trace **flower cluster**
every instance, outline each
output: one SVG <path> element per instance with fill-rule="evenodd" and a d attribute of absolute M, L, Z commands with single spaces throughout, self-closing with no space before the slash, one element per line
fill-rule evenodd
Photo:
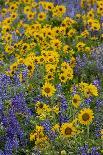
<path fill-rule="evenodd" d="M 0 79 L 0 138 L 1 142 L 0 147 L 0 154 L 5 155 L 37 154 L 44 155 L 54 154 L 68 155 L 72 154 L 76 155 L 85 154 L 101 154 L 103 151 L 102 145 L 103 141 L 102 112 L 102 98 L 103 94 L 102 83 L 103 83 L 102 76 L 103 68 L 102 63 L 102 52 L 98 52 L 97 46 L 102 44 L 103 38 L 103 4 L 102 0 L 89 0 L 73 1 L 74 4 L 77 4 L 77 10 L 72 18 L 65 5 L 61 4 L 60 1 L 51 2 L 51 1 L 20 0 L 16 1 L 10 0 L 1 2 L 0 15 L 0 72 L 1 70 Z M 89 144 L 87 145 L 83 146 L 83 144 Z"/>

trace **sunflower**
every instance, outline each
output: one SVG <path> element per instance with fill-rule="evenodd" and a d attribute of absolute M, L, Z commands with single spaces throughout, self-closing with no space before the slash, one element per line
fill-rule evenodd
<path fill-rule="evenodd" d="M 45 5 L 46 10 L 51 11 L 52 10 L 54 6 L 52 2 L 46 2 Z"/>
<path fill-rule="evenodd" d="M 39 137 L 39 135 L 44 135 L 43 131 L 44 133 L 44 128 L 41 126 L 36 125 L 36 128 L 34 132 L 33 130 L 30 134 L 30 141 L 36 140 L 37 137 Z"/>
<path fill-rule="evenodd" d="M 52 74 L 54 73 L 56 69 L 56 65 L 52 64 L 46 64 L 45 68 L 47 73 Z"/>
<path fill-rule="evenodd" d="M 3 25 L 2 28 L 2 34 L 5 34 L 6 32 L 10 32 L 11 28 L 10 25 Z"/>
<path fill-rule="evenodd" d="M 55 39 L 51 40 L 51 45 L 56 51 L 57 49 L 60 50 L 61 48 L 62 44 L 60 40 L 58 39 Z"/>
<path fill-rule="evenodd" d="M 76 29 L 71 29 L 70 31 L 69 29 L 68 36 L 69 38 L 70 36 L 70 38 L 74 36 L 76 33 Z"/>
<path fill-rule="evenodd" d="M 84 93 L 86 97 L 94 96 L 98 96 L 98 90 L 96 86 L 92 84 L 85 86 L 84 89 Z"/>
<path fill-rule="evenodd" d="M 70 67 L 74 68 L 76 64 L 76 60 L 75 57 L 72 56 L 70 62 Z"/>
<path fill-rule="evenodd" d="M 33 20 L 36 13 L 35 12 L 31 12 L 31 11 L 27 13 L 27 16 L 28 20 Z"/>
<path fill-rule="evenodd" d="M 79 42 L 76 46 L 78 50 L 79 51 L 83 51 L 85 46 L 85 43 L 81 42 Z"/>
<path fill-rule="evenodd" d="M 53 80 L 54 77 L 52 73 L 47 73 L 46 77 L 45 75 L 45 80 L 49 81 Z"/>
<path fill-rule="evenodd" d="M 11 15 L 11 20 L 15 20 L 17 18 L 18 14 L 15 12 L 14 11 Z"/>
<path fill-rule="evenodd" d="M 96 31 L 100 30 L 100 23 L 93 23 L 91 29 L 91 30 Z"/>
<path fill-rule="evenodd" d="M 49 105 L 46 104 L 38 101 L 36 104 L 36 113 L 39 115 L 43 115 L 45 112 L 46 114 L 52 110 L 50 108 Z"/>
<path fill-rule="evenodd" d="M 68 79 L 67 74 L 63 73 L 62 72 L 59 76 L 60 81 L 63 83 L 65 83 Z"/>
<path fill-rule="evenodd" d="M 66 7 L 62 5 L 56 5 L 58 6 L 54 7 L 52 11 L 53 15 L 53 16 L 57 17 L 61 17 L 66 11 Z"/>
<path fill-rule="evenodd" d="M 94 117 L 94 115 L 93 111 L 89 108 L 86 108 L 82 109 L 78 115 L 78 119 L 81 124 L 85 125 L 89 125 L 92 121 Z"/>
<path fill-rule="evenodd" d="M 24 0 L 22 1 L 26 4 L 30 4 L 34 1 L 32 0 Z"/>
<path fill-rule="evenodd" d="M 10 4 L 9 10 L 12 12 L 18 8 L 16 7 L 18 7 L 16 3 L 12 4 Z"/>
<path fill-rule="evenodd" d="M 46 13 L 42 12 L 41 11 L 38 15 L 38 20 L 41 21 L 45 20 L 46 18 Z"/>
<path fill-rule="evenodd" d="M 5 52 L 9 54 L 13 53 L 14 49 L 13 46 L 12 46 L 8 44 L 5 46 Z"/>
<path fill-rule="evenodd" d="M 65 54 L 69 52 L 71 49 L 72 48 L 68 45 L 64 45 L 63 50 L 63 51 Z"/>
<path fill-rule="evenodd" d="M 81 99 L 79 95 L 77 94 L 76 93 L 73 97 L 72 101 L 72 105 L 76 108 L 78 108 L 81 102 Z"/>
<path fill-rule="evenodd" d="M 90 47 L 85 47 L 84 51 L 86 52 L 90 52 L 91 51 Z"/>
<path fill-rule="evenodd" d="M 48 97 L 50 97 L 55 93 L 56 89 L 55 88 L 51 83 L 47 82 L 43 85 L 42 90 L 42 95 Z"/>
<path fill-rule="evenodd" d="M 31 11 L 31 7 L 29 6 L 25 6 L 24 9 L 24 13 L 27 14 Z"/>
<path fill-rule="evenodd" d="M 87 14 L 87 18 L 89 19 L 93 19 L 94 17 L 94 10 L 92 8 Z"/>
<path fill-rule="evenodd" d="M 61 126 L 60 130 L 62 135 L 65 137 L 70 138 L 68 137 L 73 137 L 76 133 L 76 129 L 73 125 L 72 123 L 63 123 Z"/>
<path fill-rule="evenodd" d="M 89 36 L 89 31 L 88 30 L 84 30 L 81 34 L 82 37 L 85 38 Z"/>

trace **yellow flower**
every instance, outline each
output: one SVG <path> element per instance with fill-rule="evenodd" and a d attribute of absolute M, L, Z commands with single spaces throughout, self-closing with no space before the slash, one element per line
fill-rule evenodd
<path fill-rule="evenodd" d="M 71 49 L 72 48 L 68 45 L 64 45 L 63 47 L 63 51 L 64 53 L 68 53 Z"/>
<path fill-rule="evenodd" d="M 62 26 L 60 28 L 60 35 L 64 36 L 66 33 L 66 28 Z"/>
<path fill-rule="evenodd" d="M 49 11 L 51 11 L 52 10 L 54 6 L 52 2 L 46 2 L 45 5 L 45 9 Z"/>
<path fill-rule="evenodd" d="M 55 11 L 58 13 L 58 17 L 63 15 L 66 11 L 66 7 L 62 5 L 58 5 L 55 7 Z"/>
<path fill-rule="evenodd" d="M 11 4 L 10 5 L 9 10 L 12 12 L 18 8 L 17 4 L 15 3 Z"/>
<path fill-rule="evenodd" d="M 61 77 L 65 77 L 65 81 L 67 77 L 67 80 L 70 80 L 73 79 L 73 70 L 68 63 L 64 62 L 61 64 L 61 72 L 63 74 L 63 76 L 62 75 L 60 77 L 61 80 L 63 80 L 64 78 Z M 66 75 L 64 76 L 64 74 Z M 61 78 L 62 78 L 62 79 Z"/>
<path fill-rule="evenodd" d="M 35 144 L 39 150 L 45 148 L 47 144 L 48 140 L 48 137 L 43 134 L 43 135 L 40 134 L 36 139 Z M 45 144 L 45 142 L 46 142 L 46 143 Z"/>
<path fill-rule="evenodd" d="M 4 33 L 6 34 L 2 36 L 2 39 L 6 41 L 7 43 L 11 43 L 12 39 L 12 34 L 8 33 Z M 11 53 L 12 53 L 12 52 L 11 51 Z"/>
<path fill-rule="evenodd" d="M 80 96 L 77 94 L 76 93 L 73 97 L 72 101 L 72 105 L 76 108 L 78 108 L 80 106 L 81 100 Z"/>
<path fill-rule="evenodd" d="M 36 113 L 39 115 L 43 113 L 44 111 L 44 104 L 38 101 L 36 104 Z"/>
<path fill-rule="evenodd" d="M 14 13 L 11 13 L 10 18 L 11 16 L 11 20 L 15 20 L 17 18 L 18 14 L 16 12 L 12 12 Z"/>
<path fill-rule="evenodd" d="M 23 80 L 23 76 L 21 72 L 18 76 L 21 83 Z"/>
<path fill-rule="evenodd" d="M 81 0 L 81 4 L 80 2 L 82 8 L 84 8 L 84 7 L 86 4 L 86 0 Z"/>
<path fill-rule="evenodd" d="M 85 52 L 90 52 L 91 48 L 90 50 L 90 47 L 85 47 L 84 51 L 85 49 Z"/>
<path fill-rule="evenodd" d="M 59 124 L 55 124 L 52 128 L 53 131 L 56 132 L 54 131 L 59 131 L 60 125 Z"/>
<path fill-rule="evenodd" d="M 70 37 L 74 37 L 75 33 L 76 35 L 76 30 L 75 29 L 71 29 L 70 31 L 69 29 L 68 36 Z"/>
<path fill-rule="evenodd" d="M 43 131 L 44 131 L 44 127 L 42 126 L 40 126 L 36 125 L 36 129 L 30 133 L 30 141 L 36 140 L 36 139 L 41 137 L 39 136 L 43 137 L 44 136 Z"/>
<path fill-rule="evenodd" d="M 54 73 L 56 69 L 56 65 L 52 64 L 46 64 L 45 67 L 47 73 L 51 74 L 52 73 L 53 74 Z"/>
<path fill-rule="evenodd" d="M 89 86 L 89 84 L 84 82 L 80 82 L 82 83 L 79 83 L 79 87 L 82 92 L 86 89 L 85 88 Z"/>
<path fill-rule="evenodd" d="M 6 8 L 2 8 L 2 15 L 5 15 L 8 11 Z"/>
<path fill-rule="evenodd" d="M 10 45 L 6 44 L 5 48 L 5 52 L 9 54 L 13 53 L 14 49 L 14 47 Z"/>
<path fill-rule="evenodd" d="M 85 38 L 89 36 L 89 34 L 88 30 L 84 30 L 81 34 L 81 36 Z"/>
<path fill-rule="evenodd" d="M 81 42 L 79 42 L 76 46 L 78 50 L 79 51 L 83 51 L 84 47 L 85 47 L 85 43 Z"/>
<path fill-rule="evenodd" d="M 96 86 L 92 84 L 89 85 L 84 88 L 84 92 L 85 96 L 89 97 L 92 96 L 98 96 L 98 91 Z"/>
<path fill-rule="evenodd" d="M 35 141 L 35 145 L 40 148 L 40 147 L 44 146 L 46 140 L 47 143 L 48 139 L 46 135 L 45 137 L 44 131 L 44 127 L 42 126 L 40 126 L 36 125 L 36 129 L 30 133 L 30 141 L 34 141 L 33 140 Z"/>
<path fill-rule="evenodd" d="M 54 38 L 55 35 L 54 30 L 53 32 L 51 28 L 46 28 L 44 29 L 45 33 L 45 36 L 51 39 Z"/>
<path fill-rule="evenodd" d="M 35 133 L 30 133 L 30 141 L 31 141 L 35 140 Z"/>
<path fill-rule="evenodd" d="M 31 7 L 29 6 L 25 6 L 24 9 L 24 13 L 27 14 L 31 11 Z"/>
<path fill-rule="evenodd" d="M 60 81 L 64 83 L 68 80 L 68 78 L 67 74 L 63 73 L 62 72 L 59 76 Z"/>
<path fill-rule="evenodd" d="M 63 123 L 61 126 L 60 130 L 62 135 L 65 137 L 70 138 L 68 137 L 73 137 L 76 133 L 76 129 L 73 125 L 72 123 Z"/>
<path fill-rule="evenodd" d="M 59 113 L 59 107 L 58 106 L 54 106 L 52 109 L 53 112 L 57 114 Z"/>
<path fill-rule="evenodd" d="M 36 112 L 39 116 L 40 115 L 42 116 L 40 117 L 45 116 L 49 113 L 51 112 L 51 107 L 50 109 L 49 105 L 46 104 L 38 101 L 36 104 Z"/>
<path fill-rule="evenodd" d="M 31 12 L 31 11 L 27 13 L 27 18 L 30 20 L 34 19 L 36 13 L 35 12 Z"/>
<path fill-rule="evenodd" d="M 52 80 L 54 79 L 52 78 L 54 78 L 52 73 L 48 73 L 45 77 L 45 80 L 49 81 L 48 82 Z"/>
<path fill-rule="evenodd" d="M 51 41 L 51 45 L 56 51 L 57 49 L 60 50 L 61 49 L 61 45 L 62 45 L 61 41 L 58 39 L 54 39 Z"/>
<path fill-rule="evenodd" d="M 94 117 L 94 115 L 93 111 L 89 108 L 86 108 L 82 109 L 78 115 L 78 120 L 81 124 L 85 125 L 89 125 L 92 121 Z"/>
<path fill-rule="evenodd" d="M 93 19 L 88 19 L 87 23 L 89 26 L 93 26 L 91 25 L 95 22 L 94 21 Z"/>
<path fill-rule="evenodd" d="M 91 30 L 96 30 L 96 31 L 100 30 L 100 23 L 93 23 L 91 27 Z"/>
<path fill-rule="evenodd" d="M 62 17 L 65 12 L 66 12 L 66 7 L 62 5 L 58 5 L 52 9 L 53 17 Z"/>
<path fill-rule="evenodd" d="M 61 155 L 67 155 L 66 151 L 64 150 L 62 150 L 61 153 Z"/>
<path fill-rule="evenodd" d="M 54 96 L 52 95 L 55 93 L 56 89 L 55 88 L 51 83 L 47 82 L 43 85 L 42 90 L 42 95 L 48 97 Z"/>
<path fill-rule="evenodd" d="M 26 65 L 28 70 L 28 73 L 30 73 L 30 75 L 33 74 L 35 67 L 33 63 L 28 62 Z"/>
<path fill-rule="evenodd" d="M 58 5 L 57 7 L 58 11 L 60 14 L 64 14 L 66 11 L 66 7 L 62 5 Z"/>
<path fill-rule="evenodd" d="M 74 68 L 76 64 L 76 60 L 75 57 L 71 57 L 70 62 L 70 67 Z"/>
<path fill-rule="evenodd" d="M 81 14 L 76 14 L 76 19 L 80 19 L 81 18 Z"/>
<path fill-rule="evenodd" d="M 73 56 L 75 52 L 72 48 L 70 51 L 69 49 L 69 55 L 72 56 Z"/>
<path fill-rule="evenodd" d="M 38 15 L 38 20 L 41 21 L 45 20 L 46 18 L 46 13 L 42 12 L 41 11 Z"/>
<path fill-rule="evenodd" d="M 10 25 L 3 25 L 2 28 L 2 34 L 6 34 L 5 33 L 10 31 L 11 29 Z"/>
<path fill-rule="evenodd" d="M 16 62 L 14 62 L 14 63 L 10 65 L 10 70 L 12 71 L 16 71 L 17 67 L 18 67 L 18 63 Z"/>
<path fill-rule="evenodd" d="M 87 14 L 87 18 L 92 19 L 94 18 L 94 10 L 92 8 Z"/>
<path fill-rule="evenodd" d="M 24 0 L 22 1 L 26 4 L 30 4 L 34 1 L 32 0 Z"/>

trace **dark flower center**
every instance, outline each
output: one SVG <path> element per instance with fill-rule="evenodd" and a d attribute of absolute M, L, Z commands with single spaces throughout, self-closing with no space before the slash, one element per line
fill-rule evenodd
<path fill-rule="evenodd" d="M 40 14 L 39 18 L 43 18 L 42 14 L 41 16 Z"/>
<path fill-rule="evenodd" d="M 72 133 L 72 129 L 68 127 L 65 129 L 65 134 L 68 135 L 70 135 Z"/>
<path fill-rule="evenodd" d="M 51 62 L 54 60 L 51 58 L 48 60 Z"/>
<path fill-rule="evenodd" d="M 42 58 L 41 57 L 40 62 L 43 62 L 44 59 Z"/>
<path fill-rule="evenodd" d="M 88 121 L 90 117 L 88 113 L 84 113 L 82 116 L 83 121 Z"/>
<path fill-rule="evenodd" d="M 63 75 L 61 78 L 63 81 L 65 79 Z"/>
<path fill-rule="evenodd" d="M 24 51 L 27 47 L 28 46 L 24 45 L 23 49 Z"/>
<path fill-rule="evenodd" d="M 48 9 L 51 9 L 51 6 L 48 6 Z"/>
<path fill-rule="evenodd" d="M 40 104 L 39 107 L 40 108 L 42 109 L 43 108 L 43 104 Z"/>
<path fill-rule="evenodd" d="M 73 101 L 75 103 L 77 103 L 78 100 L 74 98 Z"/>
<path fill-rule="evenodd" d="M 49 75 L 48 78 L 51 78 L 53 76 Z"/>
<path fill-rule="evenodd" d="M 30 66 L 29 64 L 28 69 L 31 70 L 32 68 L 31 64 Z"/>
<path fill-rule="evenodd" d="M 59 8 L 60 11 L 62 11 L 62 8 Z"/>
<path fill-rule="evenodd" d="M 46 87 L 48 88 L 45 88 L 45 92 L 48 93 L 50 93 L 50 88 Z"/>

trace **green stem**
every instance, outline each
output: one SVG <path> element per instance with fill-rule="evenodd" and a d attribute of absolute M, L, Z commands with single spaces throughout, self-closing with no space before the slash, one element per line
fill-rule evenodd
<path fill-rule="evenodd" d="M 88 141 L 89 139 L 89 124 L 87 127 L 87 131 Z"/>

